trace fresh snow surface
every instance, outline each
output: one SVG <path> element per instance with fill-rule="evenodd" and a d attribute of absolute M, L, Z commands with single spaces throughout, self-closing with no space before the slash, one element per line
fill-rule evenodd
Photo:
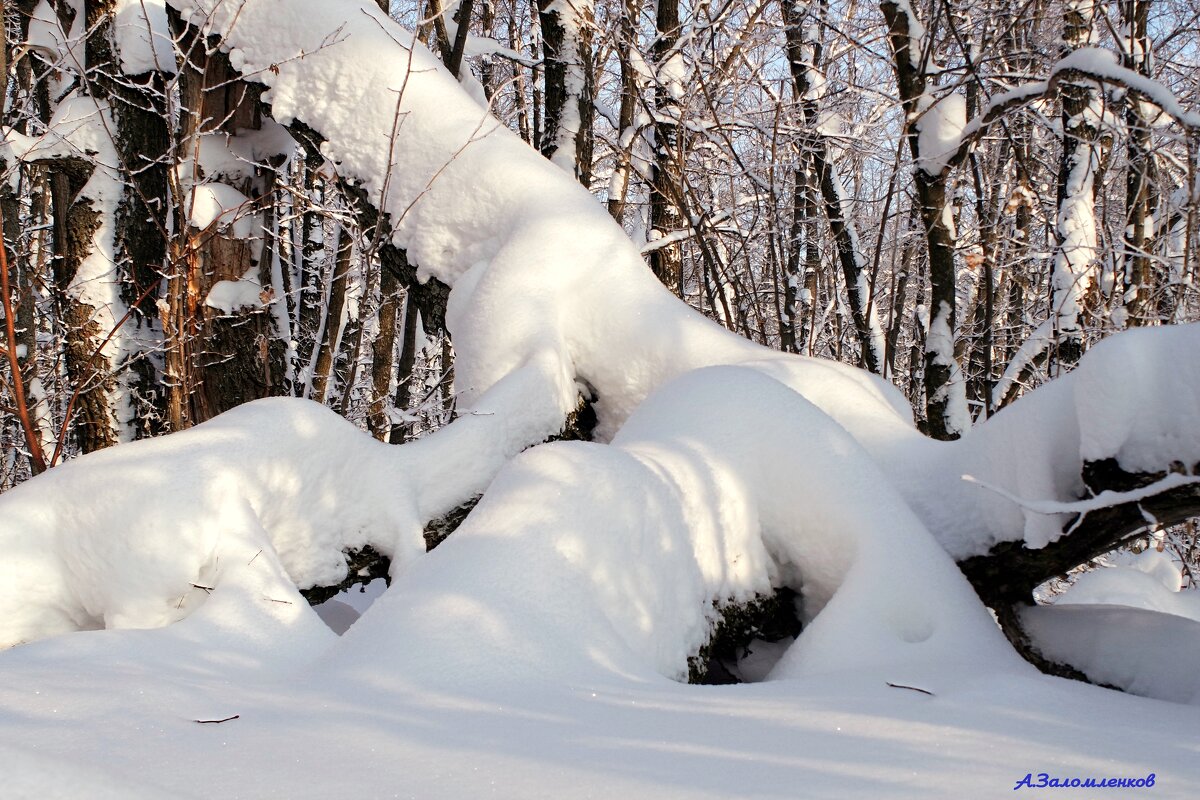
<path fill-rule="evenodd" d="M 1185 617 L 1124 605 L 1060 604 L 1050 606 L 1037 606 L 1026 609 L 1022 617 L 1032 642 L 1047 658 L 1076 667 L 1093 681 L 1150 698 L 1195 706 L 1200 705 L 1200 671 L 1195 667 L 1200 661 L 1200 623 Z"/>
<path fill-rule="evenodd" d="M 122 72 L 127 75 L 140 75 L 155 71 L 175 75 L 176 66 L 173 40 L 171 36 L 164 0 L 116 0 L 114 11 L 114 31 Z"/>
<path fill-rule="evenodd" d="M 214 224 L 221 228 L 229 228 L 232 236 L 239 239 L 248 239 L 255 233 L 257 216 L 249 211 L 250 199 L 233 187 L 223 183 L 200 183 L 193 187 L 188 201 L 189 223 L 203 232 Z"/>
<path fill-rule="evenodd" d="M 1130 564 L 1096 569 L 1079 576 L 1071 586 L 1056 599 L 1056 605 L 1121 605 L 1184 617 L 1200 623 L 1200 590 L 1181 590 L 1182 578 L 1179 568 L 1167 555 L 1151 549 L 1132 559 Z"/>

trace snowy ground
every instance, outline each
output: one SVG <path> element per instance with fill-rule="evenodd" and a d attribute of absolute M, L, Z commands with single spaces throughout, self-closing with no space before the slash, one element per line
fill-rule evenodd
<path fill-rule="evenodd" d="M 1193 798 L 1200 775 L 1200 715 L 1191 707 L 1144 699 L 1019 671 L 988 672 L 934 689 L 936 696 L 888 687 L 876 676 L 794 680 L 728 687 L 694 687 L 646 676 L 598 675 L 573 683 L 533 681 L 498 662 L 474 681 L 455 681 L 453 665 L 440 678 L 436 656 L 425 660 L 426 675 L 379 660 L 345 661 L 358 647 L 352 635 L 332 643 L 313 664 L 270 663 L 270 653 L 234 654 L 195 648 L 183 634 L 162 645 L 163 636 L 133 630 L 79 633 L 10 650 L 0 662 L 0 755 L 7 797 L 192 797 L 196 798 L 467 797 L 1003 797 L 1028 773 L 1064 778 L 1157 776 L 1153 796 Z M 1088 797 L 1100 790 L 1020 790 L 1023 794 Z M 196 719 L 218 719 L 240 715 L 221 724 L 197 724 Z"/>

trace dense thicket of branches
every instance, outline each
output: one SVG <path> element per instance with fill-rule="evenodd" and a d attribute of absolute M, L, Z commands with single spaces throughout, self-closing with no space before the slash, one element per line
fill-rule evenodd
<path fill-rule="evenodd" d="M 855 3 L 737 0 L 717 2 L 400 2 L 388 10 L 412 29 L 504 123 L 587 186 L 644 249 L 650 269 L 682 299 L 730 329 L 770 347 L 860 364 L 900 386 L 929 434 L 951 439 L 1041 382 L 1070 369 L 1093 342 L 1124 327 L 1200 320 L 1200 191 L 1197 119 L 1163 104 L 1200 108 L 1200 6 L 1193 0 L 1034 0 L 1016 5 L 985 0 Z M 354 184 L 321 157 L 319 135 L 296 124 L 285 130 L 262 113 L 259 85 L 243 79 L 220 49 L 175 18 L 149 21 L 112 0 L 25 0 L 5 4 L 4 184 L 0 188 L 5 244 L 2 488 L 65 458 L 127 440 L 191 426 L 246 400 L 271 395 L 311 397 L 397 444 L 440 426 L 454 414 L 453 349 L 444 327 L 446 287 L 422 282 Z M 118 47 L 141 25 L 174 41 L 133 65 Z M 1194 529 L 1179 529 L 1166 543 L 1195 564 Z M 1089 559 L 1101 545 L 1063 557 Z M 1087 48 L 1112 52 L 1108 65 Z"/>

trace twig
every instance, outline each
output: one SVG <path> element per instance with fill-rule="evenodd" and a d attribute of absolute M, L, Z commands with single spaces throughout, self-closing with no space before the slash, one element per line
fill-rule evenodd
<path fill-rule="evenodd" d="M 27 401 L 24 391 L 22 374 L 16 352 L 16 336 L 13 312 L 10 298 L 9 269 L 5 243 L 0 242 L 0 300 L 5 316 L 5 331 L 8 345 L 6 353 L 12 375 L 12 392 L 20 423 L 25 436 L 30 455 L 31 471 L 35 475 L 45 471 L 47 467 L 41 443 L 29 414 Z M 0 228 L 3 224 L 3 220 L 0 216 Z"/>
<path fill-rule="evenodd" d="M 234 714 L 236 715 L 221 719 L 198 719 L 193 721 L 199 724 L 217 724 L 241 718 L 239 714 Z"/>
<path fill-rule="evenodd" d="M 885 682 L 887 686 L 892 688 L 905 689 L 921 693 L 930 696 L 935 696 L 933 692 L 916 687 L 889 682 Z"/>

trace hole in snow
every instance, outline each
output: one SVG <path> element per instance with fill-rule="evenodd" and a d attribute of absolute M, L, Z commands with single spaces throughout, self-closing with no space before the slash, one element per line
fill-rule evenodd
<path fill-rule="evenodd" d="M 720 685 L 762 681 L 801 631 L 799 595 L 793 590 L 784 586 L 770 595 L 761 595 L 746 603 L 727 603 L 718 609 L 720 615 L 708 641 L 690 661 L 689 684 Z"/>
<path fill-rule="evenodd" d="M 343 591 L 321 604 L 314 606 L 314 610 L 326 625 L 338 635 L 344 634 L 387 588 L 385 580 L 380 577 L 365 585 L 359 585 Z"/>

